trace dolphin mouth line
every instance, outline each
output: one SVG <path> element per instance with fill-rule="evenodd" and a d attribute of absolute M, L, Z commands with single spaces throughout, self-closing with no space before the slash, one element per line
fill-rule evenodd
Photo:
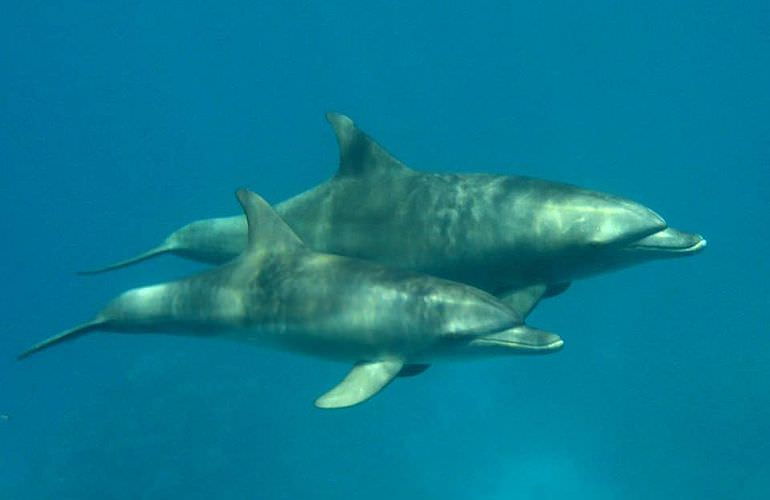
<path fill-rule="evenodd" d="M 629 250 L 650 251 L 658 251 L 670 253 L 693 253 L 701 250 L 707 246 L 707 240 L 702 239 L 691 245 L 681 247 L 664 245 L 664 244 L 659 245 L 640 243 L 631 244 L 627 247 Z"/>
<path fill-rule="evenodd" d="M 707 246 L 707 242 L 705 238 L 698 234 L 682 232 L 670 227 L 652 234 L 628 244 L 625 249 L 631 251 L 654 252 L 677 254 L 692 254 L 700 251 Z"/>
<path fill-rule="evenodd" d="M 505 341 L 498 339 L 482 339 L 484 340 L 478 344 L 489 345 L 497 345 L 512 348 L 518 348 L 530 351 L 549 351 L 563 348 L 564 342 L 562 339 L 558 339 L 546 344 L 542 344 L 511 341 Z"/>

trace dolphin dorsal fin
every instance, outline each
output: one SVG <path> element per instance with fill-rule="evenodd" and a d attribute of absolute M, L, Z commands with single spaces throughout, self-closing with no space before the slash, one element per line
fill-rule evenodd
<path fill-rule="evenodd" d="M 354 122 L 347 116 L 337 113 L 330 112 L 325 115 L 332 126 L 338 142 L 340 154 L 339 165 L 337 176 L 348 176 L 365 175 L 373 172 L 396 171 L 407 171 L 407 167 L 394 157 L 375 141 L 356 126 Z"/>
<path fill-rule="evenodd" d="M 235 193 L 246 216 L 248 225 L 248 243 L 245 253 L 258 252 L 267 249 L 275 251 L 287 250 L 305 246 L 296 234 L 264 199 L 255 193 L 242 187 Z"/>

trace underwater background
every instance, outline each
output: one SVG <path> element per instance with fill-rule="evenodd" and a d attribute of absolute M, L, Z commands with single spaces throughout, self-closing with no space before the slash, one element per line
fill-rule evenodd
<path fill-rule="evenodd" d="M 647 499 L 651 498 L 770 499 L 770 50 L 770 3 L 765 1 L 599 2 L 308 2 L 4 2 L 0 19 L 0 132 L 2 310 L 0 332 L 0 499 L 343 499 Z M 176 228 L 195 219 L 240 213 L 232 192 L 245 185 L 276 203 L 331 177 L 337 166 L 337 145 L 323 112 L 344 112 L 400 160 L 419 170 L 522 174 L 624 195 L 653 208 L 675 228 L 704 234 L 710 247 L 694 257 L 655 262 L 575 283 L 566 294 L 542 302 L 527 322 L 563 336 L 566 348 L 551 356 L 511 357 L 465 363 L 437 363 L 421 376 L 399 380 L 363 406 L 341 411 L 320 411 L 311 402 L 343 377 L 348 366 L 232 343 L 148 335 L 93 334 L 19 363 L 14 356 L 33 343 L 89 318 L 112 297 L 129 288 L 184 276 L 204 267 L 169 256 L 95 278 L 74 276 L 74 271 L 110 263 L 150 247 Z"/>

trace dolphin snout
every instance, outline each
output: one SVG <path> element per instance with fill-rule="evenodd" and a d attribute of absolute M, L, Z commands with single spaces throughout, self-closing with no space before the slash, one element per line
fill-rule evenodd
<path fill-rule="evenodd" d="M 516 350 L 525 353 L 548 353 L 558 351 L 563 347 L 564 343 L 559 335 L 524 325 L 520 325 L 497 333 L 482 336 L 475 339 L 469 344 L 473 346 L 493 346 Z"/>
<path fill-rule="evenodd" d="M 690 254 L 698 252 L 704 249 L 707 243 L 705 238 L 701 234 L 683 232 L 670 227 L 643 238 L 631 244 L 629 248 L 633 250 L 655 251 L 676 254 Z"/>

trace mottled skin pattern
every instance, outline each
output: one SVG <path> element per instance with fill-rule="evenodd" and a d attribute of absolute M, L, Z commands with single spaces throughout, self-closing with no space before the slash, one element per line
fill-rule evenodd
<path fill-rule="evenodd" d="M 470 287 L 413 273 L 389 270 L 368 262 L 336 256 L 298 251 L 278 256 L 268 255 L 237 260 L 222 267 L 182 281 L 129 291 L 110 304 L 103 313 L 113 331 L 139 331 L 202 335 L 259 344 L 321 357 L 352 362 L 396 356 L 412 360 L 429 360 L 443 338 L 457 346 L 459 338 L 470 340 L 476 336 L 512 328 L 522 324 L 514 312 L 489 295 Z"/>
<path fill-rule="evenodd" d="M 438 356 L 450 355 L 486 335 L 510 331 L 507 345 L 490 344 L 489 354 L 499 353 L 499 347 L 507 347 L 507 352 L 556 350 L 562 345 L 558 336 L 523 327 L 521 316 L 493 296 L 470 286 L 412 272 L 392 269 L 368 261 L 315 252 L 304 246 L 263 200 L 251 194 L 250 203 L 254 206 L 248 247 L 240 257 L 222 266 L 183 280 L 130 290 L 112 301 L 83 331 L 97 330 L 140 333 L 162 333 L 223 338 L 265 345 L 322 357 L 353 362 L 395 358 L 406 361 L 423 361 Z M 39 344 L 24 353 L 23 357 L 79 333 L 79 328 L 70 333 Z"/>
<path fill-rule="evenodd" d="M 556 335 L 529 328 L 516 311 L 488 293 L 469 286 L 353 258 L 314 252 L 305 246 L 264 200 L 243 189 L 237 193 L 248 220 L 248 239 L 245 251 L 236 259 L 220 267 L 183 280 L 130 290 L 114 300 L 93 320 L 38 343 L 21 354 L 19 359 L 93 331 L 136 333 L 164 333 L 229 339 L 354 363 L 346 378 L 315 401 L 318 408 L 342 408 L 356 405 L 374 396 L 397 376 L 412 376 L 426 370 L 425 361 L 448 356 L 473 356 L 523 352 L 540 353 L 558 351 L 564 342 Z"/>
<path fill-rule="evenodd" d="M 568 186 L 533 179 L 479 174 L 465 175 L 431 174 L 392 170 L 358 177 L 339 178 L 279 205 L 279 211 L 296 232 L 311 246 L 329 252 L 370 259 L 395 267 L 420 270 L 429 274 L 467 283 L 494 293 L 538 283 L 562 283 L 582 276 L 581 262 L 589 252 L 596 252 L 598 245 L 609 245 L 619 238 L 640 238 L 666 227 L 655 217 L 648 217 L 646 209 L 635 212 L 636 206 L 623 213 L 611 208 L 626 202 L 609 196 L 591 193 Z M 594 213 L 590 222 L 563 218 L 559 209 L 580 203 L 590 196 L 593 206 L 609 205 L 608 215 Z M 614 232 L 609 228 L 599 235 L 601 225 L 618 224 L 617 217 L 624 217 L 623 230 Z"/>
<path fill-rule="evenodd" d="M 368 259 L 396 268 L 415 270 L 448 279 L 467 283 L 493 293 L 499 293 L 537 283 L 559 284 L 650 260 L 686 255 L 702 241 L 701 236 L 676 232 L 642 207 L 623 199 L 563 184 L 523 177 L 476 174 L 433 174 L 407 170 L 389 169 L 361 176 L 339 176 L 278 205 L 276 210 L 308 246 L 319 251 Z M 194 259 L 212 263 L 224 263 L 238 254 L 246 244 L 246 220 L 240 216 L 198 221 L 182 229 L 172 237 L 173 252 Z M 651 251 L 635 248 L 630 244 L 652 234 L 665 232 L 679 236 L 666 242 L 668 247 Z M 569 207 L 594 207 L 588 214 L 582 215 L 569 211 Z"/>
<path fill-rule="evenodd" d="M 668 229 L 664 220 L 649 209 L 630 200 L 559 183 L 524 177 L 477 174 L 441 174 L 417 172 L 404 166 L 342 115 L 328 114 L 340 146 L 340 170 L 333 179 L 275 206 L 276 210 L 308 246 L 319 251 L 367 259 L 396 268 L 418 271 L 448 279 L 464 282 L 496 294 L 540 284 L 552 286 L 645 261 L 694 253 L 706 245 L 701 236 Z M 246 244 L 246 223 L 243 216 L 195 221 L 172 234 L 163 244 L 141 256 L 105 269 L 112 269 L 167 252 L 210 263 L 223 263 L 239 254 Z M 648 248 L 640 242 L 652 242 Z"/>

